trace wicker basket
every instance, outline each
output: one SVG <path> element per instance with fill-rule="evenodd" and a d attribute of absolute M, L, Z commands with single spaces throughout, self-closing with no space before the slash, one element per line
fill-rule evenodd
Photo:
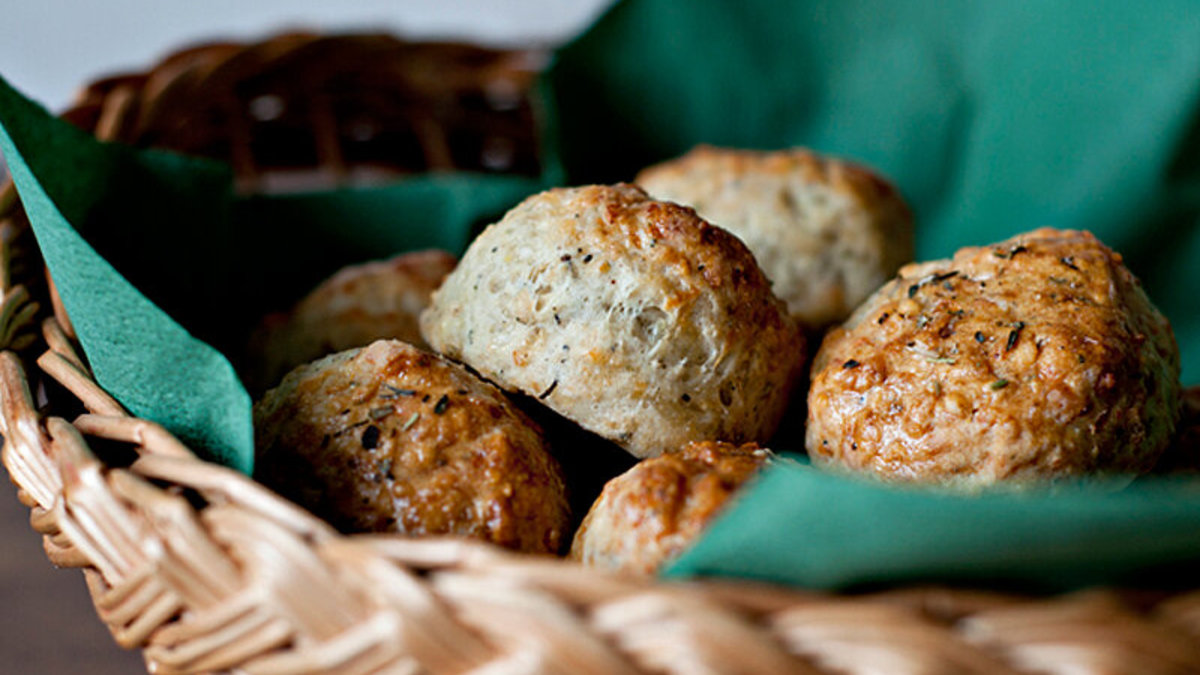
<path fill-rule="evenodd" d="M 11 185 L 0 194 L 0 347 L 3 459 L 53 564 L 83 569 L 97 610 L 121 646 L 142 649 L 152 672 L 341 673 L 994 673 L 1013 672 L 1200 673 L 1200 593 L 1139 593 L 1098 590 L 1057 597 L 1023 597 L 987 591 L 917 587 L 841 597 L 734 582 L 666 583 L 606 574 L 554 559 L 511 554 L 483 544 L 458 540 L 339 535 L 320 521 L 236 472 L 200 460 L 159 426 L 130 416 L 94 381 L 74 345 L 71 325 L 45 276 Z M 412 44 L 381 36 L 319 37 L 287 35 L 251 45 L 215 44 L 175 54 L 147 74 L 109 79 L 89 87 L 66 118 L 104 138 L 225 158 L 234 165 L 242 190 L 256 191 L 393 177 L 404 173 L 456 168 L 534 173 L 538 170 L 530 90 L 537 55 L 440 44 Z"/>

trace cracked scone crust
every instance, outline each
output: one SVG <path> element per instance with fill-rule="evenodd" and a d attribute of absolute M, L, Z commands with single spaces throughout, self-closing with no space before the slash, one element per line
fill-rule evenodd
<path fill-rule="evenodd" d="M 813 331 L 840 321 L 912 258 L 914 251 L 912 214 L 898 192 L 879 176 L 860 166 L 800 149 L 765 152 L 700 146 L 682 157 L 643 170 L 635 181 L 654 197 L 693 206 L 702 218 L 732 232 L 745 242 L 772 283 L 774 292 L 787 303 L 791 316 Z"/>
<path fill-rule="evenodd" d="M 570 420 L 618 444 L 638 457 L 652 456 L 690 441 L 763 442 L 773 433 L 786 406 L 792 383 L 804 360 L 804 339 L 744 245 L 730 234 L 701 220 L 692 209 L 653 200 L 633 185 L 554 189 L 527 199 L 477 238 L 421 317 L 422 333 L 435 350 L 465 363 L 505 389 L 527 393 Z"/>
<path fill-rule="evenodd" d="M 556 553 L 570 525 L 564 484 L 559 468 L 545 446 L 539 430 L 496 389 L 451 362 L 398 341 L 378 341 L 365 348 L 337 353 L 292 371 L 254 406 L 257 479 L 347 532 L 396 532 L 409 535 L 452 534 L 477 538 L 522 551 Z"/>
<path fill-rule="evenodd" d="M 429 304 L 430 296 L 456 265 L 456 257 L 439 250 L 427 250 L 400 254 L 389 259 L 353 265 L 343 268 L 316 287 L 287 313 L 267 316 L 250 340 L 251 361 L 248 365 L 250 384 L 260 390 L 274 386 L 292 368 L 329 354 L 366 345 L 377 339 L 396 339 L 425 348 L 418 326 L 419 313 Z"/>
<path fill-rule="evenodd" d="M 609 481 L 575 534 L 570 557 L 587 565 L 650 575 L 676 558 L 693 543 L 739 489 L 765 465 L 772 455 L 770 451 L 751 444 L 740 446 L 724 443 L 704 442 L 690 444 L 679 450 L 641 461 L 627 472 Z"/>
<path fill-rule="evenodd" d="M 1180 408 L 1179 352 L 1168 322 L 1154 307 L 1119 257 L 1087 232 L 1040 229 L 991 246 L 960 249 L 953 258 L 904 267 L 897 278 L 873 295 L 844 325 L 828 334 L 814 361 L 806 442 L 809 454 L 817 465 L 867 472 L 890 480 L 936 482 L 970 489 L 1004 481 L 1024 481 L 1102 473 L 1137 473 L 1151 469 L 1170 439 Z"/>

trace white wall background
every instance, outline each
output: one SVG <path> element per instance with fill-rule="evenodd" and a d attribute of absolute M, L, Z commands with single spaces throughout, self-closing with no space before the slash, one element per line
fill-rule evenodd
<path fill-rule="evenodd" d="M 580 31 L 613 0 L 95 0 L 5 0 L 0 18 L 0 73 L 20 90 L 56 111 L 67 106 L 80 84 L 112 72 L 145 68 L 172 50 L 190 42 L 218 38 L 250 38 L 287 28 L 385 31 L 416 38 L 461 38 L 489 44 L 559 43 Z"/>

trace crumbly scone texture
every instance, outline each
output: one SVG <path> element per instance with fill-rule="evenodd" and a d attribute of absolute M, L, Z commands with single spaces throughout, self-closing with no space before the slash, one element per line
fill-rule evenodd
<path fill-rule="evenodd" d="M 627 472 L 609 481 L 576 532 L 569 557 L 586 565 L 641 574 L 652 574 L 676 558 L 694 542 L 735 493 L 765 465 L 772 454 L 754 444 L 736 445 L 714 442 L 691 443 L 679 450 L 641 461 Z"/>
<path fill-rule="evenodd" d="M 345 267 L 317 286 L 288 313 L 271 315 L 262 322 L 251 338 L 248 380 L 253 389 L 261 390 L 277 385 L 281 377 L 295 367 L 328 354 L 367 345 L 378 339 L 394 338 L 425 348 L 418 324 L 419 313 L 428 305 L 431 294 L 456 265 L 457 258 L 439 249 L 399 254 L 393 258 Z"/>
<path fill-rule="evenodd" d="M 784 411 L 793 381 L 805 359 L 804 339 L 744 245 L 731 234 L 700 219 L 691 208 L 652 200 L 636 186 L 622 184 L 551 190 L 529 198 L 479 235 L 421 317 L 422 334 L 435 350 L 463 362 L 503 388 L 529 394 L 568 419 L 642 457 L 653 456 L 691 441 L 763 442 L 770 437 Z"/>
<path fill-rule="evenodd" d="M 759 151 L 699 146 L 684 156 L 643 170 L 635 181 L 654 197 L 693 206 L 702 218 L 732 232 L 746 243 L 794 319 L 813 332 L 845 319 L 852 310 L 914 257 L 914 242 L 912 213 L 896 189 L 874 172 L 854 164 L 801 149 Z"/>
<path fill-rule="evenodd" d="M 1180 408 L 1179 353 L 1171 328 L 1117 255 L 1087 232 L 1040 229 L 991 246 L 961 249 L 953 258 L 909 266 L 862 305 L 844 325 L 829 332 L 814 361 L 808 404 L 807 450 L 816 465 L 869 473 L 889 480 L 937 483 L 968 489 L 1099 473 L 1138 473 L 1152 469 L 1171 437 Z"/>
<path fill-rule="evenodd" d="M 340 352 L 292 371 L 254 406 L 257 458 L 255 478 L 347 532 L 395 532 L 409 535 L 450 534 L 474 537 L 526 552 L 557 552 L 569 528 L 569 513 L 560 468 L 548 452 L 538 428 L 495 388 L 451 362 L 398 341 L 378 341 L 363 349 Z"/>

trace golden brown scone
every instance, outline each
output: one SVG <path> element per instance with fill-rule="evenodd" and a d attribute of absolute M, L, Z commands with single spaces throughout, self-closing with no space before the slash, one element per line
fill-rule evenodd
<path fill-rule="evenodd" d="M 815 465 L 868 472 L 890 480 L 935 482 L 963 488 L 979 488 L 1001 481 L 1027 481 L 1101 473 L 1137 473 L 1152 468 L 1168 442 L 1179 414 L 1179 353 L 1170 327 L 1117 255 L 1089 233 L 1040 229 L 988 247 L 960 249 L 952 259 L 907 266 L 826 338 L 814 362 L 806 444 Z"/>
<path fill-rule="evenodd" d="M 556 553 L 568 528 L 568 510 L 560 468 L 547 451 L 537 427 L 492 386 L 471 375 L 464 368 L 399 341 L 389 340 L 332 355 L 292 371 L 254 407 L 257 458 L 255 478 L 348 532 L 395 532 L 412 535 L 453 534 L 478 538 L 523 551 Z"/>
<path fill-rule="evenodd" d="M 682 157 L 643 170 L 635 181 L 654 197 L 693 206 L 701 217 L 735 234 L 745 242 L 772 283 L 773 292 L 786 302 L 793 318 L 812 331 L 840 321 L 907 262 L 911 261 L 914 253 L 912 214 L 898 192 L 875 173 L 853 164 L 799 149 L 768 152 L 700 146 Z"/>
<path fill-rule="evenodd" d="M 1193 474 L 1200 473 L 1200 386 L 1194 386 L 1183 391 L 1183 413 L 1175 437 L 1161 459 L 1156 471 L 1163 473 L 1182 473 Z"/>
<path fill-rule="evenodd" d="M 690 441 L 713 439 L 734 442 L 765 441 L 775 429 L 786 404 L 792 382 L 804 359 L 804 340 L 744 245 L 730 234 L 701 220 L 691 208 L 655 201 L 633 185 L 554 189 L 528 198 L 476 239 L 420 318 L 423 334 L 435 350 L 464 362 L 505 389 L 527 393 L 582 427 L 609 439 L 639 457 L 652 456 Z"/>
<path fill-rule="evenodd" d="M 287 314 L 278 314 L 267 317 L 252 336 L 248 380 L 252 388 L 261 390 L 275 385 L 292 368 L 328 354 L 366 345 L 377 339 L 394 338 L 425 348 L 418 326 L 418 315 L 428 305 L 430 296 L 456 264 L 455 257 L 438 249 L 400 254 L 390 259 L 345 267 L 316 287 Z"/>
<path fill-rule="evenodd" d="M 575 534 L 569 557 L 587 565 L 651 575 L 676 558 L 696 540 L 735 492 L 764 466 L 772 455 L 770 451 L 751 444 L 739 446 L 725 443 L 703 442 L 688 444 L 679 450 L 641 461 L 627 472 L 609 481 Z"/>

